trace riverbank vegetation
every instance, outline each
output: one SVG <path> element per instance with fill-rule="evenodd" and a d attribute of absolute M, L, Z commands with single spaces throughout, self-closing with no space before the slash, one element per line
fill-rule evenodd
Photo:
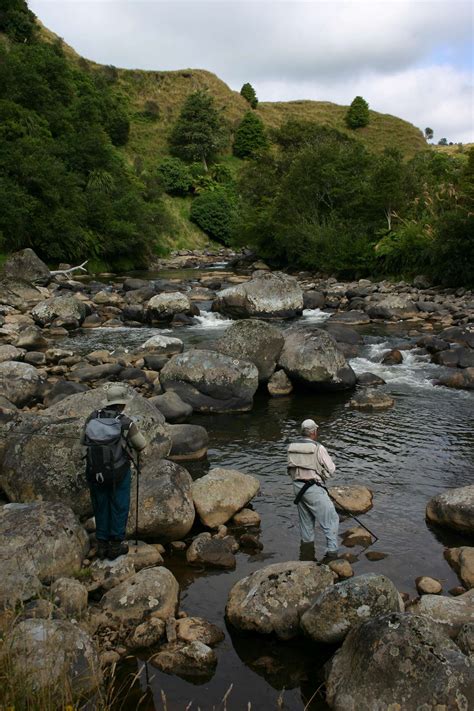
<path fill-rule="evenodd" d="M 24 0 L 9 0 L 0 14 L 0 156 L 0 253 L 32 246 L 48 263 L 89 260 L 90 267 L 123 270 L 147 266 L 154 257 L 175 248 L 203 248 L 212 240 L 234 246 L 248 246 L 274 266 L 319 271 L 347 278 L 376 275 L 398 278 L 423 273 L 437 283 L 456 286 L 473 284 L 473 161 L 461 146 L 448 153 L 427 145 L 421 131 L 400 119 L 370 110 L 363 97 L 356 97 L 349 108 L 325 102 L 261 103 L 249 83 L 235 93 L 213 74 L 200 70 L 157 72 L 123 70 L 86 61 L 37 22 Z"/>

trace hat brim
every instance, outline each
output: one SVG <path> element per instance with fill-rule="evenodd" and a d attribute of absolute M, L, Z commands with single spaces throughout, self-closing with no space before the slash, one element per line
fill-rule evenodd
<path fill-rule="evenodd" d="M 106 401 L 106 406 L 115 405 L 126 405 L 129 401 L 122 398 L 118 398 L 108 401 Z"/>

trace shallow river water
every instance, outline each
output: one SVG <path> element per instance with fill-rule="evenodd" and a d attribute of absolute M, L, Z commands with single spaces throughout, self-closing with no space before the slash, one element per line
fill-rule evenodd
<path fill-rule="evenodd" d="M 374 508 L 360 518 L 380 539 L 371 549 L 389 554 L 383 561 L 370 562 L 359 547 L 351 550 L 360 556 L 353 566 L 356 574 L 374 572 L 387 574 L 400 590 L 415 595 L 415 578 L 425 574 L 440 579 L 445 592 L 459 582 L 442 555 L 445 546 L 467 543 L 461 536 L 427 526 L 424 514 L 428 498 L 446 489 L 472 483 L 474 478 L 474 394 L 434 386 L 432 382 L 442 370 L 414 352 L 405 352 L 402 366 L 383 366 L 380 361 L 384 351 L 411 341 L 396 325 L 390 329 L 359 329 L 365 336 L 362 354 L 349 362 L 357 373 L 369 370 L 383 377 L 387 384 L 382 387 L 396 399 L 393 409 L 369 414 L 347 408 L 351 393 L 321 394 L 299 391 L 288 397 L 274 399 L 258 392 L 253 410 L 246 414 L 193 416 L 191 422 L 207 427 L 210 442 L 207 460 L 186 465 L 195 478 L 214 466 L 233 467 L 258 477 L 262 489 L 252 504 L 262 518 L 260 539 L 265 548 L 259 554 L 238 553 L 235 572 L 209 572 L 190 570 L 182 553 L 167 559 L 167 564 L 181 584 L 181 606 L 189 615 L 201 616 L 225 628 L 226 638 L 217 648 L 218 665 L 212 678 L 198 685 L 165 674 L 139 659 L 131 659 L 122 672 L 141 672 L 140 683 L 125 699 L 122 708 L 135 708 L 139 697 L 146 692 L 139 709 L 224 709 L 223 698 L 231 687 L 226 700 L 226 709 L 266 709 L 327 709 L 319 691 L 321 667 L 333 650 L 320 649 L 300 639 L 284 643 L 251 635 L 243 635 L 225 627 L 224 614 L 228 591 L 236 581 L 266 564 L 299 559 L 299 540 L 296 510 L 286 468 L 286 446 L 298 431 L 298 424 L 308 416 L 320 423 L 320 439 L 338 464 L 334 484 L 364 484 L 374 491 Z M 134 349 L 159 329 L 142 328 L 138 329 L 95 329 L 75 335 L 69 344 L 84 354 L 98 347 Z M 188 346 L 200 346 L 217 338 L 230 323 L 215 314 L 204 312 L 197 326 L 182 327 L 173 331 Z M 321 323 L 330 315 L 318 310 L 304 313 L 302 322 Z M 317 552 L 324 552 L 322 536 L 317 531 Z M 350 518 L 342 521 L 340 531 L 355 524 Z"/>

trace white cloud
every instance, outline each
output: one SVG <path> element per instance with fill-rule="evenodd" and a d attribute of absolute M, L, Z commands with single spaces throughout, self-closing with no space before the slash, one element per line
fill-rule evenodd
<path fill-rule="evenodd" d="M 472 39 L 472 6 L 463 0 L 337 0 L 326 1 L 226 0 L 177 0 L 163 2 L 154 0 L 30 0 L 30 6 L 44 23 L 61 36 L 84 56 L 106 64 L 153 69 L 205 68 L 215 72 L 235 88 L 248 81 L 255 85 L 261 99 L 314 98 L 348 103 L 357 93 L 365 96 L 373 108 L 400 116 L 420 126 L 431 125 L 439 136 L 465 141 L 474 139 L 469 66 L 469 44 Z"/>

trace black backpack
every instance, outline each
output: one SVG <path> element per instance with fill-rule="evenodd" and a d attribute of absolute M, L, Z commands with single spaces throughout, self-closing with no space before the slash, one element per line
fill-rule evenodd
<path fill-rule="evenodd" d="M 128 470 L 131 457 L 126 446 L 126 440 L 131 424 L 131 420 L 122 414 L 109 410 L 99 410 L 93 412 L 86 423 L 85 430 L 84 443 L 87 449 L 86 456 L 86 475 L 89 482 L 101 485 L 120 483 Z"/>

